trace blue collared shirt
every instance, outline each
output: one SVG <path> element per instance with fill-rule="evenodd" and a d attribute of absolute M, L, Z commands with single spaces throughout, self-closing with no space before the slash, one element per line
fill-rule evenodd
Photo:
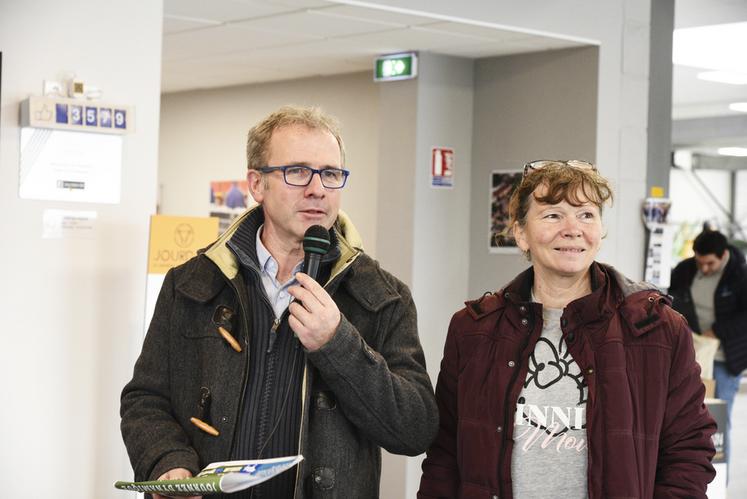
<path fill-rule="evenodd" d="M 288 292 L 288 288 L 293 285 L 298 284 L 294 274 L 300 271 L 303 265 L 303 261 L 300 261 L 294 268 L 291 274 L 293 277 L 285 283 L 281 283 L 277 281 L 278 263 L 264 245 L 261 240 L 261 234 L 264 226 L 260 226 L 256 235 L 256 250 L 258 262 L 261 273 L 262 283 L 268 298 L 273 308 L 276 318 L 280 317 L 288 306 L 292 298 Z"/>

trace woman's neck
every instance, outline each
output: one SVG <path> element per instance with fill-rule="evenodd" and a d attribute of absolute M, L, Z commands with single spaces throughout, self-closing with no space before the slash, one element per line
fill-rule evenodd
<path fill-rule="evenodd" d="M 542 303 L 544 307 L 559 309 L 563 309 L 571 302 L 579 298 L 587 295 L 591 293 L 591 279 L 589 270 L 578 276 L 568 276 L 546 275 L 535 267 L 534 282 L 532 291 L 538 302 Z"/>

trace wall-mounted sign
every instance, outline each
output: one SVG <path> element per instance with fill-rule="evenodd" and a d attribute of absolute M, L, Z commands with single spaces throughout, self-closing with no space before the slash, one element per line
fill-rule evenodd
<path fill-rule="evenodd" d="M 417 77 L 417 53 L 412 52 L 380 56 L 375 60 L 374 77 L 374 81 L 386 81 L 410 79 Z"/>
<path fill-rule="evenodd" d="M 134 125 L 133 109 L 129 106 L 107 104 L 96 102 L 75 99 L 44 97 L 31 97 L 21 103 L 21 127 L 50 128 L 74 131 L 93 132 L 113 134 L 123 134 L 133 131 Z"/>
<path fill-rule="evenodd" d="M 23 127 L 21 131 L 21 148 L 19 172 L 19 196 L 24 199 L 101 203 L 119 203 L 121 184 L 122 136 L 78 132 L 41 128 Z"/>
<path fill-rule="evenodd" d="M 57 209 L 46 209 L 43 213 L 43 219 L 42 238 L 47 239 L 95 239 L 97 211 L 76 211 Z"/>
<path fill-rule="evenodd" d="M 454 176 L 454 151 L 452 148 L 438 147 L 433 147 L 431 156 L 430 181 L 431 187 L 438 188 L 453 188 Z"/>
<path fill-rule="evenodd" d="M 218 237 L 218 219 L 210 217 L 185 217 L 158 215 L 153 215 L 151 219 L 148 266 L 148 274 L 164 274 L 170 269 L 185 262 L 196 255 L 198 250 L 207 246 Z"/>

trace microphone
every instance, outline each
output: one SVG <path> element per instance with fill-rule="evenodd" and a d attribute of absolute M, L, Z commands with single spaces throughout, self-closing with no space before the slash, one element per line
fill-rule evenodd
<path fill-rule="evenodd" d="M 320 225 L 315 225 L 308 228 L 305 233 L 303 239 L 304 259 L 303 268 L 303 272 L 316 280 L 318 275 L 321 258 L 329 251 L 330 243 L 329 233 L 327 229 Z"/>

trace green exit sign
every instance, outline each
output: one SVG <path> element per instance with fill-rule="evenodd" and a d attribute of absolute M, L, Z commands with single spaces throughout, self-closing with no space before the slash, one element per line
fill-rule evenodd
<path fill-rule="evenodd" d="M 387 81 L 409 79 L 417 77 L 417 54 L 413 52 L 404 53 L 381 56 L 376 59 L 374 74 L 374 81 Z"/>

